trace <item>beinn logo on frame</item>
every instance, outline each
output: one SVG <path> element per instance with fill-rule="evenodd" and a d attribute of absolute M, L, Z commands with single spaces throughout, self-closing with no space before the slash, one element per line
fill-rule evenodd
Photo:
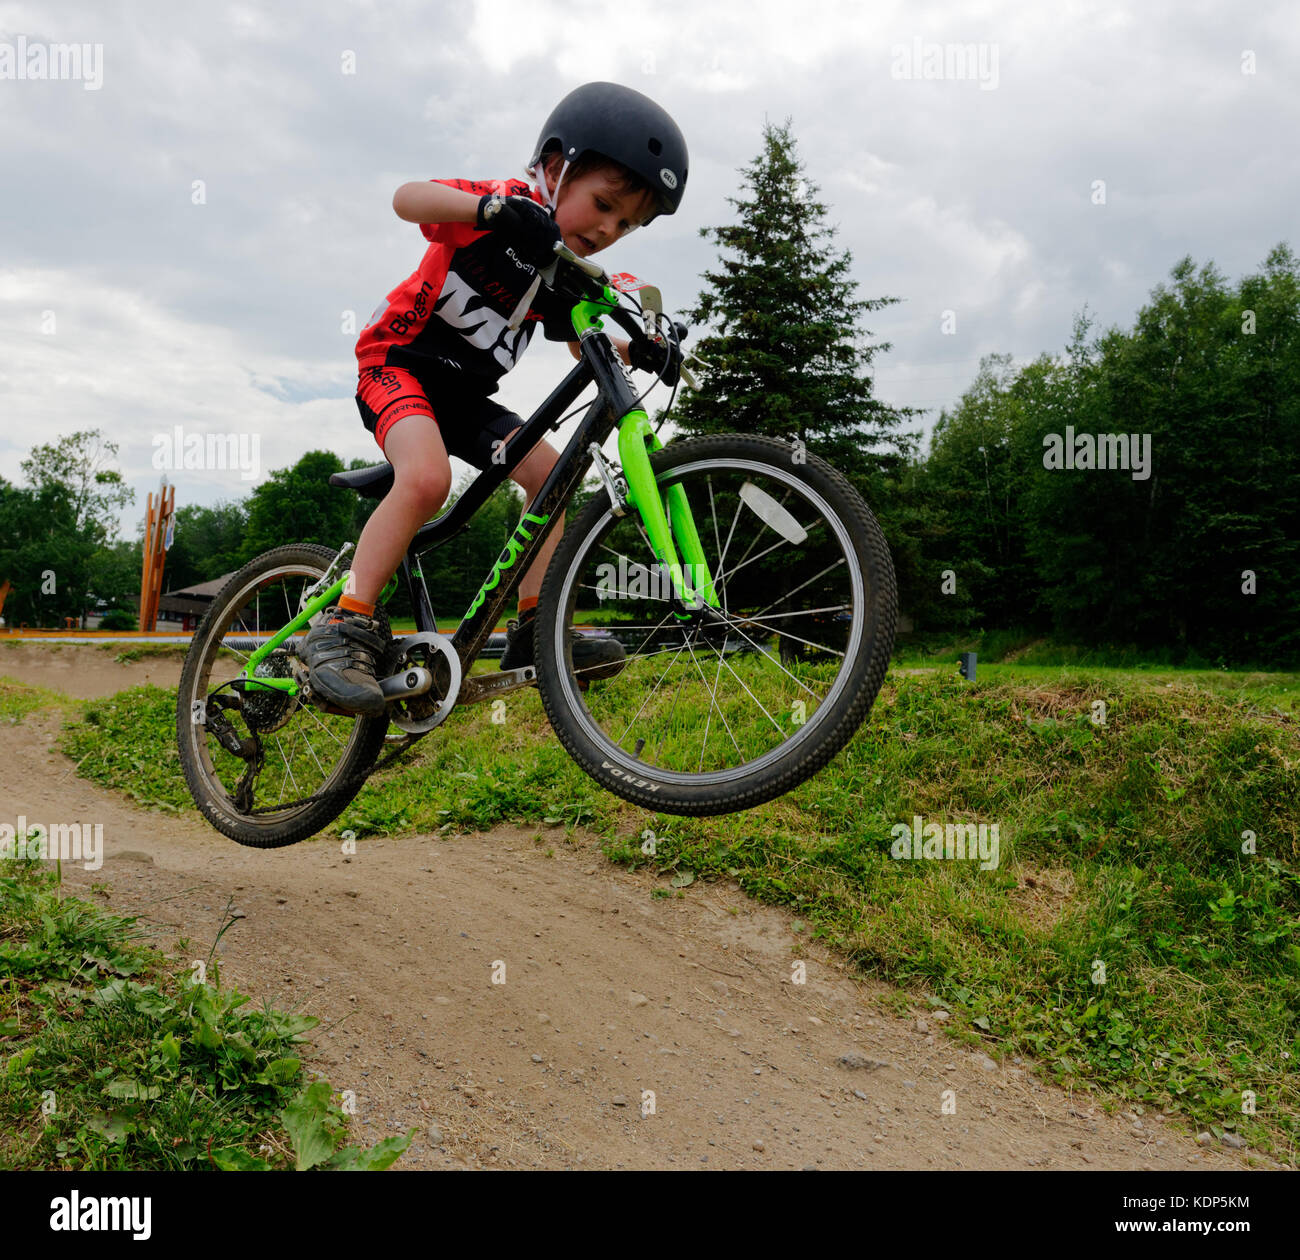
<path fill-rule="evenodd" d="M 0 41 L 0 79 L 17 80 L 58 80 L 81 81 L 85 90 L 99 90 L 103 84 L 103 44 L 29 43 L 26 35 L 19 35 L 14 42 Z"/>

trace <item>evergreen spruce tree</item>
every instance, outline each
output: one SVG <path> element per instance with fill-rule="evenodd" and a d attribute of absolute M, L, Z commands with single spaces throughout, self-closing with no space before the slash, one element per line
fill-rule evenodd
<path fill-rule="evenodd" d="M 720 269 L 704 273 L 708 288 L 687 318 L 717 328 L 692 346 L 710 366 L 697 374 L 701 389 L 684 393 L 673 419 L 686 435 L 737 431 L 799 440 L 864 488 L 881 474 L 896 473 L 916 444 L 912 435 L 894 431 L 915 410 L 892 408 L 872 396 L 871 362 L 889 343 L 870 344 L 858 323 L 864 314 L 898 302 L 897 298 L 858 299 L 850 274 L 851 254 L 833 250 L 834 229 L 825 222 L 827 207 L 817 199 L 818 187 L 803 178 L 789 119 L 781 127 L 765 123 L 763 152 L 742 172 L 748 196 L 728 199 L 739 212 L 738 224 L 700 230 L 733 256 L 722 256 Z"/>

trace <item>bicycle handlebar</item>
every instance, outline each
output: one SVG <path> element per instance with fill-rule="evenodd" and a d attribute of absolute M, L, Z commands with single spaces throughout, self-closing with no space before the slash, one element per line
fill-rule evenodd
<path fill-rule="evenodd" d="M 529 309 L 542 282 L 550 288 L 557 288 L 561 263 L 566 263 L 605 289 L 610 286 L 610 278 L 600 265 L 588 261 L 575 253 L 561 241 L 556 241 L 554 248 L 555 258 L 546 268 L 539 268 L 530 286 L 521 299 L 508 324 L 511 329 L 518 327 Z M 644 312 L 644 326 L 630 310 L 617 305 L 607 313 L 630 336 L 658 336 L 654 331 L 654 318 L 650 312 Z M 689 332 L 684 324 L 676 321 L 671 328 L 679 348 Z M 682 374 L 692 388 L 697 388 L 696 382 L 683 363 Z M 691 359 L 703 364 L 704 360 L 692 355 Z"/>

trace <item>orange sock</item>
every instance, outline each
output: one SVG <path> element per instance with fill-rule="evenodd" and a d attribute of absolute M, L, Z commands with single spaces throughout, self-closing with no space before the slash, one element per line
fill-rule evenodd
<path fill-rule="evenodd" d="M 340 596 L 338 603 L 339 610 L 350 610 L 366 616 L 373 616 L 376 606 L 372 603 L 365 603 L 347 594 Z"/>
<path fill-rule="evenodd" d="M 518 611 L 520 616 L 529 611 L 534 611 L 538 602 L 538 596 L 520 598 L 518 602 Z"/>

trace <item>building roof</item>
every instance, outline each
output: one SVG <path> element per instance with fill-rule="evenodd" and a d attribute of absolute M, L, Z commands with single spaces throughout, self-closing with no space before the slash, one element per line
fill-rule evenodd
<path fill-rule="evenodd" d="M 211 600 L 222 588 L 233 574 L 233 571 L 207 582 L 176 590 L 169 590 L 163 594 L 168 597 L 187 597 Z"/>

